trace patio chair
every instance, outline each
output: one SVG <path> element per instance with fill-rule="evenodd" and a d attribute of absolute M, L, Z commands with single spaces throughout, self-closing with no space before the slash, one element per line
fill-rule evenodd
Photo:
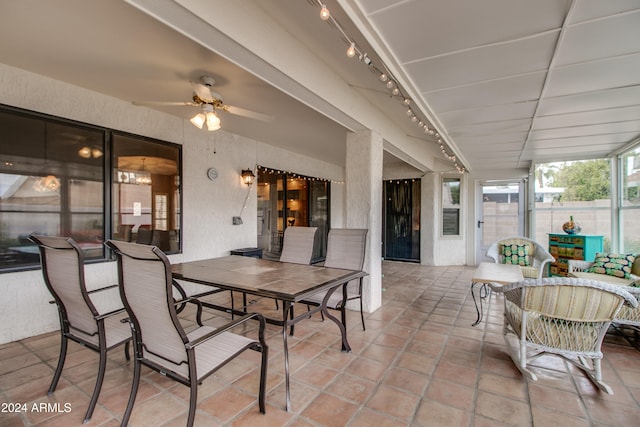
<path fill-rule="evenodd" d="M 63 369 L 67 352 L 68 340 L 74 341 L 99 353 L 98 375 L 85 417 L 83 422 L 88 422 L 91 418 L 99 396 L 105 375 L 108 351 L 124 343 L 126 360 L 129 360 L 129 343 L 132 337 L 131 328 L 120 321 L 127 316 L 118 292 L 117 284 L 93 290 L 88 290 L 85 283 L 84 258 L 82 250 L 72 238 L 30 235 L 29 239 L 39 246 L 42 272 L 46 286 L 52 295 L 57 306 L 60 321 L 61 343 L 58 364 L 48 391 L 50 395 L 55 391 Z"/>
<path fill-rule="evenodd" d="M 171 264 L 165 254 L 156 247 L 111 240 L 106 243 L 117 255 L 120 293 L 132 327 L 136 354 L 132 389 L 121 426 L 127 425 L 134 405 L 139 384 L 142 364 L 190 388 L 190 401 L 187 424 L 193 426 L 197 402 L 197 390 L 202 381 L 244 351 L 250 349 L 261 352 L 259 395 L 258 399 L 260 412 L 265 413 L 265 396 L 268 350 L 264 337 L 265 321 L 260 314 L 248 314 L 217 328 L 205 325 L 198 319 L 198 327 L 187 333 L 178 319 L 172 294 Z M 229 332 L 235 327 L 253 319 L 259 320 L 258 340 Z"/>
<path fill-rule="evenodd" d="M 283 239 L 282 251 L 279 261 L 284 262 L 300 264 L 310 264 L 312 259 L 314 246 L 315 236 L 317 231 L 317 227 L 299 227 L 291 226 L 286 228 Z M 276 309 L 279 308 L 277 299 L 275 301 Z M 292 310 L 291 316 L 294 315 Z"/>
<path fill-rule="evenodd" d="M 327 253 L 324 265 L 325 267 L 338 268 L 352 270 L 362 270 L 364 262 L 366 242 L 367 229 L 331 229 L 328 235 Z M 337 310 L 340 310 L 343 324 L 346 322 L 346 315 L 344 302 L 357 299 L 360 299 L 360 311 L 363 330 L 366 330 L 363 311 L 362 288 L 362 278 L 351 281 L 344 285 L 341 290 L 337 289 L 331 294 L 327 300 L 327 307 Z M 327 293 L 326 291 L 315 294 L 301 302 L 305 304 L 320 306 Z"/>
<path fill-rule="evenodd" d="M 510 356 L 523 375 L 536 382 L 537 377 L 529 368 L 529 364 L 532 360 L 545 354 L 553 354 L 563 358 L 585 372 L 595 385 L 608 394 L 613 394 L 612 389 L 602 381 L 601 360 L 603 356 L 600 346 L 611 322 L 624 303 L 636 308 L 638 302 L 631 294 L 618 286 L 590 280 L 564 277 L 560 278 L 528 279 L 502 287 L 494 287 L 494 290 L 504 293 L 504 324 L 503 333 Z M 517 338 L 518 345 L 514 347 L 508 334 L 512 334 Z"/>
<path fill-rule="evenodd" d="M 312 258 L 314 245 L 315 235 L 317 231 L 317 227 L 288 227 L 284 233 L 283 246 L 280 258 L 280 262 L 284 262 L 300 264 L 310 264 Z"/>
<path fill-rule="evenodd" d="M 495 242 L 488 248 L 486 256 L 493 259 L 495 263 L 504 263 L 520 265 L 522 272 L 524 278 L 542 278 L 545 272 L 546 265 L 555 259 L 542 245 L 531 239 L 524 237 L 509 237 Z"/>

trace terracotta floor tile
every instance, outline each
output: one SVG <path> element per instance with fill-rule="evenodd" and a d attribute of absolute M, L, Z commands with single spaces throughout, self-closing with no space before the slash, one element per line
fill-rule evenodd
<path fill-rule="evenodd" d="M 361 356 L 370 359 L 380 362 L 384 363 L 389 364 L 396 358 L 399 353 L 398 349 L 395 349 L 376 344 L 372 344 L 361 352 Z"/>
<path fill-rule="evenodd" d="M 24 402 L 37 399 L 46 396 L 53 376 L 53 373 L 50 378 L 49 376 L 43 377 L 30 381 L 7 390 L 5 393 L 9 400 L 13 402 Z M 67 379 L 61 378 L 58 383 L 56 389 L 58 392 L 68 387 L 73 385 L 66 380 Z"/>
<path fill-rule="evenodd" d="M 344 369 L 356 356 L 355 354 L 343 352 L 338 349 L 330 348 L 326 348 L 323 352 L 316 356 L 315 361 L 324 365 L 331 368 L 338 370 Z"/>
<path fill-rule="evenodd" d="M 350 424 L 350 427 L 394 427 L 409 426 L 409 423 L 397 419 L 365 408 L 358 412 Z"/>
<path fill-rule="evenodd" d="M 308 405 L 320 392 L 318 389 L 303 383 L 295 381 L 291 381 L 290 385 L 291 401 L 291 411 L 294 413 L 298 413 Z M 267 394 L 266 402 L 281 409 L 285 409 L 285 386 L 283 382 L 277 387 Z"/>
<path fill-rule="evenodd" d="M 397 365 L 402 368 L 421 373 L 426 374 L 431 374 L 435 367 L 436 363 L 436 359 L 412 353 L 403 353 L 399 358 Z"/>
<path fill-rule="evenodd" d="M 407 338 L 401 337 L 384 332 L 378 336 L 374 342 L 375 344 L 399 350 L 403 348 L 407 342 Z"/>
<path fill-rule="evenodd" d="M 400 368 L 393 368 L 388 371 L 383 380 L 383 384 L 399 388 L 420 396 L 422 395 L 430 380 L 430 375 L 422 374 L 416 372 Z"/>
<path fill-rule="evenodd" d="M 103 406 L 108 410 L 116 414 L 123 415 L 130 395 L 131 387 L 131 383 L 125 383 L 117 387 L 107 390 L 103 390 L 100 395 L 98 402 L 99 405 Z M 141 380 L 137 391 L 135 404 L 139 404 L 154 396 L 159 394 L 163 391 L 151 383 Z"/>
<path fill-rule="evenodd" d="M 260 380 L 260 373 L 254 370 L 239 379 L 233 383 L 234 386 L 246 392 L 257 396 Z M 267 374 L 266 392 L 269 392 L 279 385 L 284 383 L 284 374 L 273 372 L 268 369 Z M 211 385 L 211 388 L 215 388 L 218 389 L 225 386 L 226 384 L 217 380 L 215 385 Z M 202 384 L 206 384 L 207 380 Z"/>
<path fill-rule="evenodd" d="M 329 427 L 341 427 L 347 424 L 348 422 L 356 412 L 358 408 L 356 405 L 328 394 L 321 394 L 315 398 L 307 408 L 303 411 L 302 416 L 310 419 L 321 425 Z"/>
<path fill-rule="evenodd" d="M 27 353 L 14 356 L 6 359 L 2 359 L 2 364 L 0 364 L 0 375 L 8 373 L 19 370 L 23 368 L 41 363 L 41 359 L 32 353 Z"/>
<path fill-rule="evenodd" d="M 349 364 L 349 366 L 345 368 L 345 372 L 353 375 L 360 376 L 367 379 L 375 381 L 379 381 L 382 377 L 388 366 L 386 364 L 362 358 L 357 358 Z"/>
<path fill-rule="evenodd" d="M 154 426 L 158 426 L 167 421 L 175 418 L 177 414 L 185 413 L 184 422 L 185 424 L 187 419 L 185 410 L 188 408 L 188 403 L 186 403 L 167 392 L 163 392 L 144 401 L 135 403 L 133 409 L 130 420 L 130 425 L 134 427 Z M 122 419 L 122 414 L 119 414 L 119 418 Z"/>
<path fill-rule="evenodd" d="M 640 412 L 637 405 L 631 406 L 623 405 L 611 400 L 601 399 L 597 398 L 585 398 L 585 404 L 587 412 L 592 422 L 599 423 L 603 425 L 620 426 L 624 426 L 637 425 Z"/>
<path fill-rule="evenodd" d="M 472 411 L 475 401 L 475 389 L 458 384 L 438 379 L 432 379 L 428 386 L 428 389 L 424 397 L 429 399 L 467 411 Z"/>
<path fill-rule="evenodd" d="M 199 401 L 198 408 L 210 414 L 223 423 L 227 423 L 234 417 L 245 410 L 255 402 L 257 402 L 257 397 L 251 396 L 231 387 L 226 387 L 203 401 Z"/>
<path fill-rule="evenodd" d="M 501 376 L 490 373 L 482 373 L 481 371 L 478 385 L 478 389 L 516 399 L 523 400 L 523 401 L 527 399 L 527 382 L 522 378 L 513 378 Z"/>
<path fill-rule="evenodd" d="M 517 425 L 531 425 L 532 421 L 531 419 L 530 408 L 527 403 L 481 391 L 478 391 L 478 396 L 476 406 L 476 413 L 488 418 L 504 422 L 508 424 Z"/>
<path fill-rule="evenodd" d="M 0 381 L 0 390 L 8 390 L 22 385 L 29 382 L 42 378 L 47 378 L 51 381 L 54 371 L 52 368 L 42 363 L 38 363 L 38 364 L 15 370 L 6 374 L 2 375 L 2 381 Z"/>
<path fill-rule="evenodd" d="M 437 366 L 433 374 L 433 378 L 441 379 L 471 387 L 475 386 L 479 373 L 478 369 L 474 367 L 467 367 L 451 363 L 444 361 L 440 361 Z"/>
<path fill-rule="evenodd" d="M 410 421 L 419 402 L 419 397 L 382 384 L 366 404 L 366 407 L 387 414 L 405 421 Z"/>
<path fill-rule="evenodd" d="M 582 418 L 586 417 L 587 413 L 581 398 L 577 393 L 554 389 L 546 387 L 535 382 L 530 382 L 528 386 L 528 393 L 532 408 L 540 408 L 549 411 L 555 411 L 571 415 Z"/>
<path fill-rule="evenodd" d="M 257 404 L 251 409 L 244 413 L 231 422 L 230 426 L 237 427 L 255 426 L 266 427 L 280 427 L 286 425 L 291 419 L 295 417 L 294 413 L 287 412 L 280 408 L 270 405 L 266 405 L 266 413 L 264 414 L 260 413 Z"/>
<path fill-rule="evenodd" d="M 312 362 L 308 363 L 296 376 L 297 380 L 301 381 L 313 386 L 321 388 L 323 387 L 333 380 L 339 373 L 339 372 L 333 369 L 326 367 L 319 363 Z"/>
<path fill-rule="evenodd" d="M 564 427 L 589 427 L 592 425 L 586 417 L 580 417 L 569 415 L 565 412 L 556 412 L 542 407 L 532 406 L 533 421 L 534 425 L 547 426 L 557 425 Z"/>
<path fill-rule="evenodd" d="M 462 410 L 429 399 L 425 399 L 421 403 L 411 424 L 412 426 L 431 427 L 437 426 L 458 427 L 465 427 L 470 426 L 471 414 Z"/>
<path fill-rule="evenodd" d="M 347 374 L 339 374 L 334 380 L 325 390 L 326 393 L 335 395 L 345 400 L 359 404 L 363 404 L 370 397 L 374 390 L 377 383 L 360 377 Z"/>

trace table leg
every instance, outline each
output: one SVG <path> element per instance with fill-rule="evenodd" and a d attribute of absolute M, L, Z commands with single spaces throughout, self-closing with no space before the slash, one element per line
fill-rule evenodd
<path fill-rule="evenodd" d="M 325 296 L 321 305 L 321 311 L 324 315 L 326 317 L 335 323 L 339 328 L 341 332 L 342 340 L 342 351 L 347 352 L 351 352 L 351 348 L 348 342 L 345 324 L 330 314 L 327 308 L 327 302 L 332 294 L 339 286 L 329 289 Z M 343 297 L 343 304 L 347 303 L 346 302 L 344 296 Z M 346 285 L 341 286 L 347 286 Z"/>
<path fill-rule="evenodd" d="M 285 375 L 285 402 L 286 400 L 285 408 L 287 412 L 290 411 L 291 402 L 290 401 L 290 392 L 289 369 L 288 344 L 288 329 L 289 325 L 288 318 L 291 305 L 292 305 L 290 301 L 286 301 L 282 300 L 283 310 L 283 337 L 284 353 Z"/>

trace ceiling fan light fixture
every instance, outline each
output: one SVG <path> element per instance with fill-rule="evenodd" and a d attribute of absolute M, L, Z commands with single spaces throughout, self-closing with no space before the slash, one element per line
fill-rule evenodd
<path fill-rule="evenodd" d="M 87 146 L 83 146 L 78 152 L 78 155 L 81 157 L 86 159 L 91 158 L 91 148 Z"/>
<path fill-rule="evenodd" d="M 207 127 L 209 131 L 214 131 L 220 129 L 220 120 L 214 112 L 208 112 L 207 111 L 206 116 Z"/>
<path fill-rule="evenodd" d="M 202 129 L 204 125 L 206 118 L 205 114 L 201 113 L 198 113 L 190 119 L 190 122 L 196 127 L 200 129 Z"/>

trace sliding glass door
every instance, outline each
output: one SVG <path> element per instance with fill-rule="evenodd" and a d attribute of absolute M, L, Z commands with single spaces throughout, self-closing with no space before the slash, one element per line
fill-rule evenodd
<path fill-rule="evenodd" d="M 288 226 L 318 227 L 312 261 L 322 260 L 326 253 L 326 244 L 329 227 L 329 213 L 330 209 L 329 182 L 322 179 L 298 175 L 262 167 L 258 167 L 258 208 L 257 212 L 258 218 L 258 247 L 262 248 L 264 257 L 276 259 L 280 257 L 284 232 Z"/>

